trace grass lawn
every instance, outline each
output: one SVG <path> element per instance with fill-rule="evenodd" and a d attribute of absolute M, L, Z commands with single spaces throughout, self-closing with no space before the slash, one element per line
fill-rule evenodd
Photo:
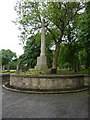
<path fill-rule="evenodd" d="M 58 69 L 57 72 L 60 73 L 73 73 L 75 72 L 70 70 L 64 69 Z M 90 69 L 84 69 L 79 71 L 77 72 L 79 73 L 90 73 Z"/>
<path fill-rule="evenodd" d="M 16 72 L 16 70 L 4 70 L 0 73 L 7 74 L 8 74 Z"/>

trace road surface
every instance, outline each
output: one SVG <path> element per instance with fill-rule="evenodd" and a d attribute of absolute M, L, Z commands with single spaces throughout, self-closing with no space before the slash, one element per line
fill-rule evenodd
<path fill-rule="evenodd" d="M 3 89 L 2 90 L 2 117 L 5 118 L 88 118 L 88 93 L 87 91 L 76 93 L 61 94 L 55 95 L 57 94 L 33 94 L 19 93 L 10 91 Z"/>

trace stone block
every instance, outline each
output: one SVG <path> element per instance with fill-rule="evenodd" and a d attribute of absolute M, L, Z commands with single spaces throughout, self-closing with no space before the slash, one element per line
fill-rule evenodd
<path fill-rule="evenodd" d="M 41 56 L 37 58 L 37 65 L 34 67 L 38 69 L 44 69 L 42 70 L 47 69 L 48 69 L 47 63 L 47 59 L 46 56 L 42 55 Z"/>

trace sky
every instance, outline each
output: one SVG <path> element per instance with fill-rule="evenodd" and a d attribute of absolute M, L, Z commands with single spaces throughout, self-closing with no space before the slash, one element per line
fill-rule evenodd
<path fill-rule="evenodd" d="M 18 35 L 19 32 L 17 28 L 17 26 L 15 26 L 15 25 L 12 21 L 16 19 L 17 16 L 15 11 L 14 10 L 14 6 L 16 2 L 16 0 L 0 0 L 0 50 L 3 49 L 9 49 L 13 52 L 16 52 L 17 56 L 21 56 L 19 55 L 23 54 L 23 49 L 21 45 L 19 45 L 20 41 L 18 37 L 19 33 Z"/>

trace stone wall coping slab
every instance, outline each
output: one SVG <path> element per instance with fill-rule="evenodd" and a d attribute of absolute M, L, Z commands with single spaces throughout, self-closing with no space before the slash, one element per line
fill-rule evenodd
<path fill-rule="evenodd" d="M 10 76 L 20 77 L 24 77 L 25 79 L 25 77 L 29 78 L 27 77 L 32 78 L 52 78 L 50 79 L 55 78 L 70 78 L 83 77 L 90 77 L 90 75 L 86 74 L 76 74 L 70 75 L 72 74 L 68 75 L 67 74 L 63 75 L 60 75 L 56 74 L 58 75 L 53 74 L 45 75 L 20 75 L 14 74 L 10 74 Z"/>

